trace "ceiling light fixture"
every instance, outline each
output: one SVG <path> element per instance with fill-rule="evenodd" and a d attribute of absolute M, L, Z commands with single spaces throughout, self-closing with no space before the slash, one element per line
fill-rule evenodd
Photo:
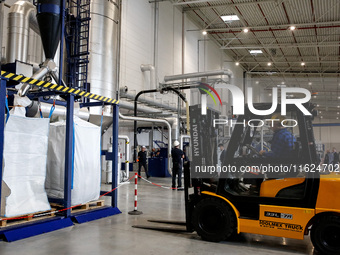
<path fill-rule="evenodd" d="M 291 26 L 288 28 L 292 31 L 293 31 L 297 28 L 295 26 Z"/>
<path fill-rule="evenodd" d="M 202 33 L 203 35 L 207 35 L 207 31 L 204 30 Z"/>
<path fill-rule="evenodd" d="M 244 33 L 248 33 L 249 31 L 249 29 L 245 28 L 243 30 Z"/>
<path fill-rule="evenodd" d="M 249 50 L 249 53 L 252 54 L 256 55 L 257 54 L 262 54 L 263 53 L 262 50 Z"/>
<path fill-rule="evenodd" d="M 302 61 L 301 66 L 305 66 L 305 62 L 303 62 Z"/>
<path fill-rule="evenodd" d="M 312 84 L 312 82 L 310 82 L 307 84 L 311 86 Z"/>
<path fill-rule="evenodd" d="M 223 15 L 225 16 L 221 16 L 222 20 L 225 22 L 235 21 L 239 20 L 239 17 L 236 15 Z"/>
<path fill-rule="evenodd" d="M 257 84 L 259 84 L 259 81 L 254 82 Z"/>
<path fill-rule="evenodd" d="M 236 66 L 240 66 L 238 65 L 241 63 L 237 62 L 235 64 Z"/>
<path fill-rule="evenodd" d="M 268 62 L 267 65 L 270 66 L 273 64 L 270 62 Z"/>

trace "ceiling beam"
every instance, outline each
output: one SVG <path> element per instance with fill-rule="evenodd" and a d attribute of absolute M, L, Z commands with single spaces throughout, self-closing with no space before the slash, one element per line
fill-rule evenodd
<path fill-rule="evenodd" d="M 292 1 L 290 0 L 266 0 L 257 2 L 256 1 L 252 2 L 237 3 L 231 4 L 219 4 L 210 6 L 196 7 L 184 7 L 183 10 L 185 12 L 198 10 L 215 8 L 224 7 L 236 7 L 252 5 L 259 4 L 275 3 L 279 3 L 287 1 Z M 192 2 L 186 2 L 184 3 L 180 3 L 183 4 L 189 4 Z M 202 1 L 199 3 L 206 2 L 210 2 L 208 1 Z M 178 2 L 177 4 L 173 4 L 175 5 L 179 5 Z"/>
<path fill-rule="evenodd" d="M 340 61 L 312 61 L 310 62 L 306 61 L 302 61 L 306 64 L 314 64 L 323 63 L 327 64 L 336 63 L 340 63 Z M 239 64 L 266 64 L 271 61 L 240 61 Z M 276 61 L 275 64 L 281 64 L 296 63 L 300 64 L 302 62 L 300 61 L 291 61 L 287 60 L 289 61 Z"/>
<path fill-rule="evenodd" d="M 223 46 L 219 48 L 222 49 L 226 49 L 230 50 L 241 49 L 266 49 L 271 48 L 269 49 L 296 48 L 300 48 L 319 47 L 340 47 L 340 42 L 338 41 L 331 42 L 317 43 L 292 43 L 280 44 L 260 45 L 246 45 L 234 46 Z"/>
<path fill-rule="evenodd" d="M 264 75 L 269 76 L 267 75 L 278 76 L 290 75 L 295 76 L 301 76 L 299 75 L 305 76 L 320 77 L 320 75 L 325 76 L 339 76 L 340 74 L 340 73 L 336 72 L 333 72 L 321 73 L 318 71 L 295 71 L 297 72 L 292 71 L 283 73 L 277 72 L 266 71 L 260 70 L 262 71 L 256 71 L 246 72 L 247 74 L 256 75 Z"/>
<path fill-rule="evenodd" d="M 295 26 L 297 31 L 300 29 L 307 29 L 303 27 L 306 27 L 313 26 L 313 30 L 315 25 L 317 29 L 320 27 L 338 25 L 340 25 L 340 21 L 329 21 L 325 22 L 313 22 L 307 23 L 287 24 L 283 24 L 259 26 L 249 26 L 247 27 L 250 31 L 250 33 L 252 29 L 256 31 L 257 30 L 273 30 L 282 28 L 287 29 L 287 31 L 290 26 Z M 235 32 L 239 32 L 244 30 L 245 26 L 241 26 L 243 27 L 239 27 L 219 28 L 213 28 L 205 29 L 205 31 L 210 32 L 215 31 L 215 32 L 219 31 L 221 32 L 223 31 L 228 32 L 230 31 Z M 186 31 L 202 31 L 199 29 L 190 29 Z"/>
<path fill-rule="evenodd" d="M 182 2 L 176 2 L 172 4 L 176 6 L 181 5 L 186 5 L 190 4 L 203 3 L 214 2 L 219 1 L 221 0 L 194 0 L 190 1 L 184 1 L 186 2 L 180 1 Z"/>

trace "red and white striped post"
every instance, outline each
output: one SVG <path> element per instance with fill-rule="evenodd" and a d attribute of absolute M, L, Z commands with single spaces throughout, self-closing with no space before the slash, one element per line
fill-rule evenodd
<path fill-rule="evenodd" d="M 134 210 L 129 212 L 128 213 L 128 214 L 133 215 L 138 215 L 142 214 L 142 212 L 137 210 L 137 192 L 138 184 L 137 186 L 138 180 L 138 175 L 139 174 L 135 173 L 135 193 L 134 191 L 135 195 L 134 206 Z"/>

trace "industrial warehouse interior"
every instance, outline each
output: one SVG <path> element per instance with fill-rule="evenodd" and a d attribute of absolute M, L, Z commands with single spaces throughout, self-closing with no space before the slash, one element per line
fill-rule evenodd
<path fill-rule="evenodd" d="M 0 0 L 0 164 L 0 255 L 84 254 L 324 254 L 329 255 L 340 254 L 340 120 L 340 0 L 106 0 Z"/>

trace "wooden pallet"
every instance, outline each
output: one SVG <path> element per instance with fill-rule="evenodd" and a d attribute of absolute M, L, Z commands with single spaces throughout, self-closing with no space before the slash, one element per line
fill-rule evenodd
<path fill-rule="evenodd" d="M 51 210 L 47 211 L 43 211 L 29 214 L 12 217 L 1 217 L 2 220 L 0 222 L 0 228 L 3 227 L 7 227 L 15 225 L 17 225 L 25 223 L 29 223 L 31 222 L 40 220 L 50 218 L 55 216 L 55 210 L 53 207 Z M 38 217 L 34 217 L 34 215 L 44 214 L 45 213 L 50 213 L 50 214 Z M 25 217 L 26 218 L 19 219 L 17 219 L 21 217 Z"/>
<path fill-rule="evenodd" d="M 104 206 L 104 200 L 95 200 L 97 201 L 92 201 L 75 207 L 71 208 L 71 213 L 75 213 L 85 211 L 99 208 Z M 51 203 L 51 206 L 57 210 L 63 209 L 64 207 L 64 206 L 59 204 L 53 203 Z"/>

